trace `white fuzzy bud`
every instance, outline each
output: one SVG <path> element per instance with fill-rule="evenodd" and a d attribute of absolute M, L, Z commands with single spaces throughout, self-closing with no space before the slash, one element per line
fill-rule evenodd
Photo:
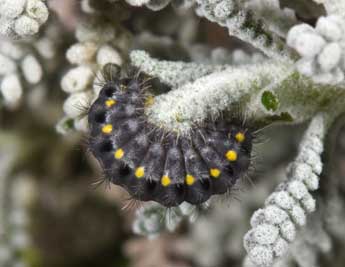
<path fill-rule="evenodd" d="M 0 34 L 3 35 L 7 36 L 11 36 L 11 37 L 15 35 L 15 33 L 13 31 L 14 25 L 14 21 L 12 20 L 1 17 L 0 18 Z"/>
<path fill-rule="evenodd" d="M 15 21 L 14 29 L 17 34 L 21 36 L 26 36 L 33 35 L 37 33 L 39 29 L 39 23 L 34 19 L 28 16 L 24 15 L 23 15 Z"/>
<path fill-rule="evenodd" d="M 250 223 L 253 228 L 263 223 L 264 223 L 265 219 L 264 209 L 260 209 L 256 210 L 253 214 L 251 218 Z"/>
<path fill-rule="evenodd" d="M 14 61 L 7 57 L 1 54 L 0 55 L 0 75 L 4 75 L 12 73 L 16 71 L 16 65 Z"/>
<path fill-rule="evenodd" d="M 10 106 L 16 106 L 21 98 L 23 93 L 23 89 L 20 81 L 17 75 L 13 74 L 4 77 L 3 81 L 2 79 L 0 90 L 6 104 Z"/>
<path fill-rule="evenodd" d="M 111 63 L 119 65 L 122 65 L 122 59 L 120 55 L 115 49 L 108 45 L 105 45 L 100 48 L 97 54 L 97 63 L 102 66 L 107 65 L 105 64 Z"/>
<path fill-rule="evenodd" d="M 321 160 L 320 155 L 309 149 L 303 148 L 297 158 L 296 161 L 308 164 L 311 168 L 314 173 L 318 175 L 321 174 L 322 168 L 322 164 Z"/>
<path fill-rule="evenodd" d="M 311 167 L 308 165 L 304 163 L 303 163 L 295 165 L 293 170 L 292 177 L 297 180 L 305 182 L 304 183 L 308 189 L 309 190 L 313 191 L 318 189 L 319 187 L 319 179 L 317 175 L 313 173 Z"/>
<path fill-rule="evenodd" d="M 28 82 L 32 84 L 36 84 L 40 81 L 41 81 L 43 74 L 43 70 L 40 64 L 36 58 L 32 55 L 29 55 L 25 57 L 21 64 L 21 68 L 23 72 L 25 78 Z"/>
<path fill-rule="evenodd" d="M 309 194 L 307 194 L 301 199 L 301 203 L 302 207 L 306 210 L 306 212 L 310 213 L 315 211 L 316 207 L 316 202 L 314 198 L 308 193 Z"/>
<path fill-rule="evenodd" d="M 95 12 L 95 10 L 90 4 L 90 0 L 82 0 L 81 3 L 81 10 L 85 13 L 91 14 Z"/>
<path fill-rule="evenodd" d="M 47 59 L 52 59 L 56 54 L 55 48 L 53 42 L 48 38 L 42 38 L 38 40 L 37 40 L 35 44 L 35 46 L 39 54 L 43 57 Z"/>
<path fill-rule="evenodd" d="M 133 6 L 141 6 L 146 4 L 151 1 L 149 0 L 126 0 L 127 3 Z"/>
<path fill-rule="evenodd" d="M 90 93 L 85 92 L 81 92 L 79 93 L 75 93 L 70 95 L 65 101 L 63 107 L 63 109 L 66 115 L 72 118 L 78 118 L 84 111 L 84 107 L 88 106 L 90 102 L 91 98 Z"/>
<path fill-rule="evenodd" d="M 26 11 L 29 16 L 34 19 L 41 25 L 47 21 L 49 14 L 47 7 L 42 1 L 43 0 L 27 0 L 27 2 Z"/>
<path fill-rule="evenodd" d="M 92 42 L 87 42 L 83 43 L 79 43 L 75 44 L 68 49 L 66 55 L 66 56 L 69 62 L 73 64 L 83 64 L 91 62 L 96 54 L 97 48 L 96 44 Z"/>
<path fill-rule="evenodd" d="M 2 0 L 0 4 L 0 13 L 2 17 L 7 17 L 5 18 L 13 19 L 19 16 L 24 10 L 26 0 Z"/>
<path fill-rule="evenodd" d="M 308 194 L 308 191 L 305 185 L 301 182 L 296 180 L 297 181 L 293 181 L 288 184 L 288 192 L 294 197 L 299 200 L 301 199 Z"/>
<path fill-rule="evenodd" d="M 323 71 L 327 72 L 331 70 L 337 66 L 341 60 L 342 50 L 341 46 L 337 43 L 330 43 L 326 45 L 322 51 L 318 56 L 318 62 L 320 66 Z"/>
<path fill-rule="evenodd" d="M 276 257 L 280 257 L 285 255 L 288 249 L 289 244 L 282 238 L 278 238 L 273 247 L 273 250 Z"/>
<path fill-rule="evenodd" d="M 328 18 L 324 17 L 320 17 L 317 22 L 316 27 L 316 31 L 318 32 L 326 38 L 327 40 L 332 41 L 338 41 L 342 38 L 342 34 L 343 34 L 339 26 L 333 21 Z"/>
<path fill-rule="evenodd" d="M 301 56 L 309 58 L 313 57 L 319 53 L 325 45 L 326 43 L 324 39 L 318 35 L 316 34 L 310 33 L 306 33 L 302 35 L 296 40 L 295 47 L 294 47 Z"/>
<path fill-rule="evenodd" d="M 306 224 L 306 215 L 303 209 L 300 207 L 296 205 L 292 208 L 290 214 L 293 220 L 297 225 L 302 226 Z"/>
<path fill-rule="evenodd" d="M 302 35 L 306 33 L 314 33 L 314 28 L 307 24 L 300 24 L 302 25 L 298 25 L 292 28 L 291 29 L 288 34 L 287 39 L 287 44 L 292 47 L 295 47 L 298 42 L 298 38 Z"/>
<path fill-rule="evenodd" d="M 291 209 L 294 205 L 295 203 L 293 199 L 287 192 L 283 191 L 279 192 L 277 192 L 274 196 L 274 200 L 277 205 L 283 209 L 287 209 L 287 210 Z"/>
<path fill-rule="evenodd" d="M 183 215 L 186 216 L 193 215 L 191 214 L 195 213 L 195 206 L 187 202 L 184 202 L 180 204 L 179 207 L 180 210 Z"/>
<path fill-rule="evenodd" d="M 296 233 L 296 228 L 294 224 L 289 220 L 288 220 L 284 222 L 280 225 L 280 230 L 282 237 L 283 237 L 287 240 L 291 242 L 295 239 Z"/>
<path fill-rule="evenodd" d="M 288 219 L 288 214 L 283 210 L 277 207 L 278 206 L 270 205 L 272 206 L 267 206 L 264 210 L 264 216 L 267 221 L 273 224 L 280 224 L 284 221 Z"/>
<path fill-rule="evenodd" d="M 147 1 L 146 6 L 150 9 L 154 11 L 157 11 L 162 9 L 168 5 L 171 1 L 172 0 L 158 0 L 160 1 L 152 0 L 148 0 L 150 1 L 144 0 L 130 0 L 128 1 L 133 1 L 140 2 Z"/>
<path fill-rule="evenodd" d="M 81 91 L 87 89 L 87 87 L 91 85 L 94 78 L 94 76 L 93 72 L 91 68 L 86 66 L 79 66 L 68 71 L 68 72 L 63 78 L 61 82 L 61 86 L 64 91 L 68 93 L 73 93 L 79 91 Z"/>
<path fill-rule="evenodd" d="M 22 48 L 17 44 L 13 43 L 14 42 L 2 40 L 0 43 L 0 50 L 2 54 L 7 56 L 11 58 L 11 59 L 18 60 L 22 58 L 24 54 L 24 52 Z"/>
<path fill-rule="evenodd" d="M 252 261 L 256 264 L 260 266 L 271 266 L 273 262 L 273 252 L 271 248 L 270 247 L 262 246 L 256 246 L 251 250 L 249 251 L 249 255 Z"/>
<path fill-rule="evenodd" d="M 78 118 L 74 120 L 74 126 L 76 130 L 83 132 L 87 132 L 88 130 L 88 117 L 86 116 L 82 117 L 84 118 L 78 119 Z"/>
<path fill-rule="evenodd" d="M 278 228 L 275 227 L 275 226 L 268 224 L 262 224 L 253 229 L 253 237 L 256 242 L 262 245 L 273 244 L 276 240 L 278 236 L 279 232 Z"/>

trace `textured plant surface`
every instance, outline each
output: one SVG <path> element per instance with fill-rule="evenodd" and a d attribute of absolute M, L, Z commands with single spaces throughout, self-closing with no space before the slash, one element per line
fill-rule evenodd
<path fill-rule="evenodd" d="M 344 168 L 345 142 L 344 114 L 345 110 L 345 1 L 340 0 L 16 0 L 0 0 L 0 266 L 9 267 L 69 266 L 212 267 L 235 266 L 253 267 L 284 266 L 344 266 L 345 230 Z M 232 120 L 246 126 L 256 137 L 250 157 L 251 170 L 241 169 L 241 178 L 220 192 L 225 194 L 215 195 L 196 190 L 200 194 L 178 199 L 165 201 L 169 186 L 176 178 L 167 176 L 160 182 L 164 188 L 153 197 L 145 190 L 145 200 L 157 200 L 169 209 L 155 202 L 136 202 L 118 186 L 110 185 L 110 190 L 98 185 L 107 180 L 122 184 L 136 198 L 139 180 L 147 170 L 135 160 L 142 154 L 127 156 L 122 154 L 142 148 L 144 143 L 115 151 L 112 143 L 110 151 L 136 171 L 135 176 L 120 183 L 125 174 L 117 175 L 105 154 L 98 155 L 97 142 L 120 127 L 120 119 L 107 122 L 93 117 L 105 104 L 109 111 L 106 120 L 119 113 L 113 99 L 103 98 L 102 87 L 115 78 L 105 69 L 116 66 L 129 70 L 131 79 L 136 81 L 144 102 L 135 105 L 135 112 L 140 111 L 140 122 L 150 126 L 149 144 L 167 143 L 164 136 L 195 142 L 206 125 Z M 199 182 L 198 175 L 203 175 L 202 166 L 192 174 L 185 155 L 186 170 L 180 183 L 190 186 Z M 229 161 L 236 161 L 240 155 L 228 149 L 224 153 Z M 125 117 L 130 126 L 133 115 L 126 103 Z M 101 166 L 88 152 L 88 148 L 101 162 Z M 137 78 L 140 72 L 145 78 L 145 82 Z M 126 131 L 120 137 L 125 139 L 130 132 Z M 101 126 L 101 135 L 93 132 Z M 92 135 L 87 143 L 82 140 Z M 196 150 L 202 154 L 202 146 Z"/>

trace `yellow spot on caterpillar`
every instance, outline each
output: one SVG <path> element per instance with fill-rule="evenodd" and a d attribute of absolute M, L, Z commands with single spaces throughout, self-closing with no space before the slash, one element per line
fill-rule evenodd
<path fill-rule="evenodd" d="M 186 174 L 186 179 L 185 180 L 187 185 L 191 185 L 190 186 L 194 184 L 195 180 L 194 176 L 188 174 L 187 176 Z"/>
<path fill-rule="evenodd" d="M 116 159 L 120 159 L 124 156 L 124 152 L 123 149 L 120 148 L 116 150 L 114 154 L 114 156 Z"/>
<path fill-rule="evenodd" d="M 218 178 L 220 176 L 221 172 L 219 169 L 215 168 L 211 168 L 210 171 L 210 175 L 215 178 Z"/>
<path fill-rule="evenodd" d="M 145 107 L 149 107 L 153 105 L 155 100 L 153 96 L 151 96 L 151 95 L 147 97 L 145 101 Z"/>
<path fill-rule="evenodd" d="M 167 186 L 171 184 L 171 180 L 170 179 L 167 175 L 164 175 L 161 180 L 161 184 L 166 187 Z"/>
<path fill-rule="evenodd" d="M 113 128 L 111 124 L 107 124 L 102 127 L 102 132 L 106 134 L 108 134 L 112 132 Z"/>
<path fill-rule="evenodd" d="M 108 107 L 110 107 L 116 104 L 116 100 L 112 99 L 107 100 L 105 101 L 105 105 Z"/>
<path fill-rule="evenodd" d="M 135 171 L 135 176 L 138 178 L 142 178 L 145 174 L 145 172 L 144 167 L 140 166 L 142 167 L 138 167 Z"/>
<path fill-rule="evenodd" d="M 230 161 L 236 161 L 237 159 L 237 152 L 233 150 L 228 150 L 225 156 L 226 156 L 226 158 Z"/>
<path fill-rule="evenodd" d="M 236 141 L 241 143 L 242 142 L 245 140 L 245 136 L 242 132 L 238 132 L 235 136 Z"/>
<path fill-rule="evenodd" d="M 126 86 L 122 84 L 120 86 L 120 90 L 125 91 L 126 90 Z"/>

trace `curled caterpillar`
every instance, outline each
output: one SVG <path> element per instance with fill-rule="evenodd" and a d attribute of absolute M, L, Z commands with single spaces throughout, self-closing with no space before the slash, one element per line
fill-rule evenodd
<path fill-rule="evenodd" d="M 149 121 L 145 111 L 154 102 L 154 97 L 150 92 L 152 82 L 139 73 L 125 77 L 111 71 L 110 75 L 105 75 L 106 79 L 98 97 L 89 109 L 88 118 L 90 130 L 90 150 L 100 163 L 108 180 L 117 185 L 124 187 L 135 200 L 146 201 L 153 200 L 167 207 L 176 206 L 184 201 L 194 204 L 201 204 L 215 194 L 223 194 L 232 188 L 236 181 L 246 173 L 250 165 L 253 136 L 252 131 L 243 125 L 241 121 L 220 119 L 210 122 L 206 122 L 199 126 L 195 126 L 188 135 L 180 135 L 175 132 L 168 132 L 158 127 Z"/>

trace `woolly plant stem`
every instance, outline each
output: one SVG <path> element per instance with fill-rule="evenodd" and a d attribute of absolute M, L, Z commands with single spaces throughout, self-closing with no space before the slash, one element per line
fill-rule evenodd
<path fill-rule="evenodd" d="M 291 61 L 292 56 L 290 51 L 278 35 L 269 31 L 263 21 L 255 17 L 251 11 L 244 10 L 238 7 L 234 1 L 228 1 L 224 0 L 219 3 L 208 0 L 197 0 L 199 7 L 197 11 L 197 15 L 206 17 L 210 21 L 215 22 L 224 27 L 228 27 L 229 34 L 238 38 L 247 43 L 249 43 L 269 57 L 278 60 L 287 61 Z"/>
<path fill-rule="evenodd" d="M 230 67 L 225 70 L 220 72 L 216 72 L 198 79 L 194 82 L 185 84 L 178 89 L 157 97 L 152 107 L 147 110 L 148 117 L 154 124 L 169 129 L 182 132 L 188 131 L 194 123 L 200 123 L 211 117 L 215 117 L 227 109 L 233 104 L 238 103 L 244 98 L 273 82 L 283 77 L 288 73 L 292 71 L 289 64 L 278 63 L 272 61 L 268 61 L 262 63 L 242 66 L 234 68 Z"/>
<path fill-rule="evenodd" d="M 276 259 L 283 256 L 287 252 L 289 244 L 294 241 L 298 227 L 306 225 L 306 215 L 314 211 L 316 205 L 315 200 L 309 192 L 319 189 L 319 176 L 322 170 L 321 155 L 324 149 L 323 142 L 329 122 L 324 115 L 321 113 L 313 118 L 300 144 L 299 152 L 295 160 L 291 163 L 287 169 L 287 180 L 277 186 L 276 190 L 267 199 L 263 208 L 256 211 L 253 215 L 251 221 L 252 229 L 244 236 L 244 245 L 252 262 L 258 266 L 271 266 Z"/>
<path fill-rule="evenodd" d="M 154 77 L 157 77 L 162 82 L 170 86 L 174 89 L 188 82 L 192 82 L 198 78 L 213 73 L 213 72 L 225 70 L 230 65 L 219 65 L 190 63 L 179 61 L 174 62 L 162 60 L 158 60 L 150 57 L 146 52 L 138 50 L 131 52 L 130 56 L 131 62 L 134 66 L 138 67 L 140 71 L 142 71 Z"/>
<path fill-rule="evenodd" d="M 274 121 L 280 121 L 297 123 L 306 121 L 314 116 L 317 112 L 327 109 L 332 113 L 336 110 L 343 110 L 344 105 L 345 93 L 342 86 L 332 86 L 321 84 L 316 84 L 310 79 L 305 76 L 298 74 L 290 64 L 268 60 L 259 64 L 244 65 L 233 67 L 217 65 L 217 66 L 207 65 L 203 67 L 192 63 L 161 61 L 151 58 L 143 51 L 134 51 L 131 55 L 132 63 L 143 71 L 153 76 L 157 75 L 160 80 L 171 86 L 173 90 L 163 95 L 156 96 L 154 104 L 145 111 L 152 123 L 168 130 L 178 131 L 182 133 L 188 132 L 195 123 L 201 123 L 207 119 L 218 117 L 222 112 L 230 110 L 232 105 L 240 103 L 242 107 L 252 119 L 265 124 Z M 211 72 L 211 73 L 198 78 L 199 75 Z M 220 71 L 216 69 L 226 68 Z M 199 72 L 193 71 L 198 68 Z"/>

